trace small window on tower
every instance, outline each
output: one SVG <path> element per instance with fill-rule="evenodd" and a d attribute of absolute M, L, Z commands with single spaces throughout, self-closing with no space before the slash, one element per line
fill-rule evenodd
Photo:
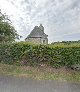
<path fill-rule="evenodd" d="M 43 44 L 45 44 L 45 40 L 43 40 Z"/>

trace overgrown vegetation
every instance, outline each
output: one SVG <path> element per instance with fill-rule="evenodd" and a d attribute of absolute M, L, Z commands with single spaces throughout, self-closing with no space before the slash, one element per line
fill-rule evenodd
<path fill-rule="evenodd" d="M 68 70 L 70 69 L 66 70 L 65 68 L 62 68 L 56 69 L 49 66 L 48 67 L 44 65 L 45 66 L 38 66 L 34 67 L 30 66 L 18 66 L 14 65 L 2 64 L 0 62 L 0 75 L 4 75 L 2 76 L 6 75 L 10 76 L 23 77 L 34 79 L 43 80 L 56 80 L 61 81 L 76 82 L 80 82 L 80 71 Z"/>
<path fill-rule="evenodd" d="M 33 65 L 31 66 L 39 65 L 43 63 L 49 65 L 53 66 L 51 67 L 55 67 L 57 68 L 63 66 L 71 67 L 69 66 L 76 64 L 80 64 L 80 45 L 56 45 L 57 46 L 51 45 L 35 45 L 29 44 L 25 42 L 20 42 L 18 43 L 8 43 L 0 44 L 0 62 L 9 64 L 24 65 Z"/>

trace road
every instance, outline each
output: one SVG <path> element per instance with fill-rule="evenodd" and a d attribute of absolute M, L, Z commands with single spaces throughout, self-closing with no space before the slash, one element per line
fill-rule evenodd
<path fill-rule="evenodd" d="M 64 82 L 52 81 L 46 80 L 44 81 L 40 80 L 36 80 L 24 78 L 19 78 L 8 76 L 0 76 L 0 92 L 80 92 L 80 84 L 78 83 L 72 83 Z"/>

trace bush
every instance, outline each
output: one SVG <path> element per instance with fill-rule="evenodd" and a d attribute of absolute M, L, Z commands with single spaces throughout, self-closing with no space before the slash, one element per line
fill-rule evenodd
<path fill-rule="evenodd" d="M 70 45 L 66 46 L 68 45 L 64 46 L 61 46 L 47 45 L 48 46 L 44 45 L 37 45 L 29 44 L 25 42 L 20 42 L 18 43 L 10 43 L 0 44 L 0 62 L 10 64 L 25 65 L 39 65 L 41 63 L 45 63 L 52 66 L 58 68 L 56 67 L 66 66 L 70 67 L 71 65 L 80 64 L 80 46 L 68 46 Z"/>

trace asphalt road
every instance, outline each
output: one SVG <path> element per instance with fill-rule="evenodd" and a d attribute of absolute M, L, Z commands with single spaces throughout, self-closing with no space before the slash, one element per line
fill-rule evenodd
<path fill-rule="evenodd" d="M 19 78 L 8 76 L 0 76 L 0 92 L 80 92 L 80 84 L 78 83 L 71 83 L 63 82 L 51 81 L 47 81 L 35 80 L 23 78 Z"/>

